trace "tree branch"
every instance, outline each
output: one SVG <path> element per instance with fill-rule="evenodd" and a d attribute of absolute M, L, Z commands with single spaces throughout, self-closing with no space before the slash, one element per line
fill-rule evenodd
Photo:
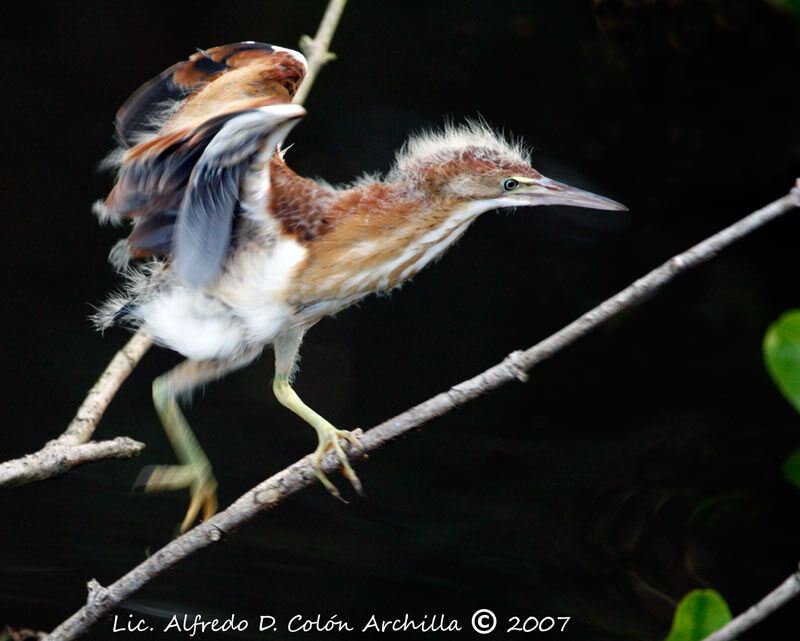
<path fill-rule="evenodd" d="M 143 451 L 145 444 L 127 437 L 118 437 L 111 440 L 72 445 L 59 444 L 58 439 L 49 442 L 39 451 L 0 465 L 0 485 L 8 486 L 19 485 L 60 475 L 79 465 L 109 458 L 130 459 Z"/>
<path fill-rule="evenodd" d="M 718 630 L 708 635 L 703 641 L 732 641 L 739 635 L 765 619 L 776 610 L 790 601 L 800 593 L 800 570 L 798 570 L 760 601 L 743 612 L 738 616 L 730 621 Z"/>
<path fill-rule="evenodd" d="M 300 46 L 302 53 L 307 57 L 308 67 L 306 75 L 293 100 L 297 104 L 303 104 L 307 97 L 321 68 L 328 62 L 335 59 L 336 55 L 329 51 L 329 47 L 341 16 L 346 4 L 347 0 L 330 0 L 320 25 L 314 38 L 305 35 L 300 38 Z"/>
<path fill-rule="evenodd" d="M 90 439 L 105 410 L 123 382 L 132 371 L 152 344 L 152 339 L 146 331 L 139 330 L 115 355 L 105 370 L 90 391 L 63 435 L 58 439 L 66 444 L 72 442 L 84 443 Z"/>
<path fill-rule="evenodd" d="M 90 391 L 65 431 L 57 438 L 49 442 L 38 452 L 0 464 L 0 487 L 18 485 L 59 475 L 80 464 L 107 458 L 129 458 L 138 454 L 144 449 L 145 445 L 128 437 L 88 444 L 103 413 L 121 385 L 153 342 L 148 333 L 140 329 L 114 357 Z"/>
<path fill-rule="evenodd" d="M 787 578 L 783 583 L 750 608 L 704 639 L 704 641 L 732 641 L 739 635 L 757 624 L 800 593 L 800 569 Z"/>
<path fill-rule="evenodd" d="M 363 452 L 349 448 L 349 456 L 355 461 L 391 440 L 471 400 L 514 380 L 524 381 L 532 367 L 570 344 L 611 317 L 634 306 L 681 273 L 711 258 L 728 245 L 775 218 L 800 205 L 800 178 L 795 187 L 788 194 L 668 261 L 540 343 L 526 350 L 511 353 L 502 362 L 373 428 L 361 436 Z M 86 605 L 61 624 L 47 637 L 48 641 L 64 641 L 75 638 L 148 582 L 182 559 L 215 542 L 263 510 L 272 508 L 290 495 L 314 483 L 316 479 L 309 455 L 254 487 L 227 508 L 168 544 L 105 589 L 93 579 L 89 584 L 90 592 Z M 328 475 L 339 469 L 340 465 L 334 454 L 330 451 L 322 461 L 323 469 Z"/>

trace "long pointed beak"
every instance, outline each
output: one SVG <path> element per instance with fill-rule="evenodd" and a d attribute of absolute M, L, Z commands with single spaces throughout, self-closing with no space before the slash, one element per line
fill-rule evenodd
<path fill-rule="evenodd" d="M 608 210 L 627 210 L 627 207 L 613 200 L 550 179 L 543 176 L 520 185 L 515 194 L 522 196 L 530 196 L 533 201 L 529 204 L 566 205 L 588 208 Z"/>

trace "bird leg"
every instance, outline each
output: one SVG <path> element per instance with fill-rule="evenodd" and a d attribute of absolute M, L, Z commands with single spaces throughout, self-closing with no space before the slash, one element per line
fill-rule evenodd
<path fill-rule="evenodd" d="M 326 489 L 336 497 L 344 501 L 339 491 L 327 477 L 322 469 L 321 461 L 323 456 L 328 449 L 332 448 L 341 464 L 343 473 L 358 493 L 363 495 L 363 489 L 360 481 L 351 466 L 346 454 L 339 441 L 340 437 L 345 439 L 363 452 L 363 448 L 359 440 L 350 431 L 338 429 L 304 403 L 290 385 L 291 375 L 295 365 L 304 330 L 295 329 L 280 336 L 274 343 L 276 362 L 276 373 L 273 383 L 273 391 L 279 402 L 299 416 L 316 430 L 319 441 L 318 445 L 312 456 L 312 461 L 315 474 Z"/>
<path fill-rule="evenodd" d="M 189 392 L 197 386 L 220 377 L 251 362 L 261 350 L 253 350 L 235 359 L 223 360 L 185 361 L 166 374 L 155 379 L 153 383 L 153 398 L 155 407 L 180 464 L 149 466 L 141 471 L 135 485 L 144 487 L 145 492 L 161 491 L 188 488 L 191 494 L 190 504 L 180 528 L 182 534 L 193 524 L 202 507 L 204 521 L 215 513 L 218 505 L 216 493 L 217 485 L 210 462 L 192 431 L 179 406 L 176 397 Z"/>

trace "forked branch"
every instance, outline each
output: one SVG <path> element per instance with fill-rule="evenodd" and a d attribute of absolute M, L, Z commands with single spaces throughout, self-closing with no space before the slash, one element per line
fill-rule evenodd
<path fill-rule="evenodd" d="M 0 487 L 18 485 L 59 475 L 78 465 L 108 458 L 129 458 L 138 454 L 144 449 L 145 444 L 126 437 L 120 437 L 110 441 L 89 442 L 103 413 L 121 385 L 153 342 L 146 332 L 138 331 L 114 357 L 90 391 L 66 430 L 57 438 L 49 442 L 38 452 L 0 464 Z"/>
<path fill-rule="evenodd" d="M 514 380 L 524 381 L 530 369 L 617 314 L 634 306 L 688 269 L 708 260 L 730 244 L 777 217 L 800 205 L 800 179 L 790 193 L 671 259 L 548 338 L 526 350 L 511 353 L 501 362 L 471 379 L 463 382 L 371 429 L 361 436 L 364 452 L 368 453 L 419 426 L 503 385 Z M 75 638 L 148 582 L 185 557 L 217 541 L 263 510 L 274 507 L 288 496 L 314 483 L 316 479 L 309 455 L 254 487 L 226 509 L 168 544 L 108 587 L 102 587 L 93 579 L 90 583 L 90 594 L 87 603 L 47 637 L 49 641 L 62 641 Z M 326 474 L 332 473 L 340 466 L 338 461 L 330 451 L 321 464 Z M 356 461 L 364 455 L 351 449 L 349 455 Z"/>

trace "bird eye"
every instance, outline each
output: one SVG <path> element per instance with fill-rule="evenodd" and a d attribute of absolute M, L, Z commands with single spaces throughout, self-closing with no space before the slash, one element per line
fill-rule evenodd
<path fill-rule="evenodd" d="M 517 188 L 519 184 L 518 181 L 512 178 L 504 180 L 502 186 L 505 191 L 511 191 Z"/>

